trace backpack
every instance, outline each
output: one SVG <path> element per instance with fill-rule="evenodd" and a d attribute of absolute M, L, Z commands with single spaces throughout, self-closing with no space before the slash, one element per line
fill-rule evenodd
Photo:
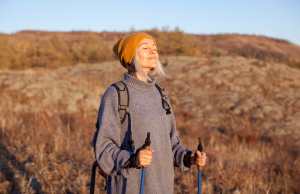
<path fill-rule="evenodd" d="M 126 117 L 128 120 L 128 125 L 127 129 L 131 129 L 130 125 L 131 121 L 129 109 L 129 101 L 130 97 L 128 89 L 126 83 L 123 81 L 114 82 L 111 86 L 115 87 L 117 91 L 118 95 L 118 110 L 120 117 L 121 124 L 125 123 Z M 94 194 L 95 185 L 96 179 L 96 174 L 97 168 L 99 173 L 99 174 L 106 179 L 109 177 L 104 172 L 99 166 L 96 160 L 93 163 L 91 172 L 90 185 L 90 194 Z M 165 89 L 161 87 L 158 83 L 154 83 L 159 92 L 161 96 L 163 109 L 166 111 L 166 114 L 171 114 L 171 108 L 168 102 L 168 98 L 165 92 Z M 125 135 L 129 135 L 129 142 L 125 142 L 129 147 L 130 150 L 134 151 L 134 143 L 132 139 L 131 132 L 131 130 L 127 130 Z M 97 118 L 96 128 L 97 130 L 94 136 L 93 141 L 94 149 L 99 126 L 98 120 Z"/>

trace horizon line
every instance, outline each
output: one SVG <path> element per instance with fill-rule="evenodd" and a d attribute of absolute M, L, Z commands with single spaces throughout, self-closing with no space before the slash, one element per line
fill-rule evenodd
<path fill-rule="evenodd" d="M 229 35 L 255 36 L 262 37 L 284 41 L 290 44 L 293 44 L 300 47 L 300 43 L 295 42 L 285 38 L 277 37 L 264 34 L 253 33 L 249 33 L 229 32 L 218 32 L 214 33 L 188 32 L 181 29 L 180 28 L 176 29 L 176 27 L 172 29 L 171 28 L 165 29 L 167 30 L 157 28 L 139 29 L 119 30 L 92 30 L 88 29 L 84 30 L 85 29 L 79 30 L 81 29 L 71 30 L 58 30 L 38 29 L 26 29 L 18 30 L 10 32 L 4 32 L 0 31 L 0 34 L 12 35 L 14 34 L 28 32 L 39 32 L 60 33 L 74 33 L 78 32 L 85 33 L 129 33 L 145 31 L 150 31 L 157 30 L 161 32 L 174 32 L 179 31 L 185 34 L 192 35 L 208 36 Z"/>

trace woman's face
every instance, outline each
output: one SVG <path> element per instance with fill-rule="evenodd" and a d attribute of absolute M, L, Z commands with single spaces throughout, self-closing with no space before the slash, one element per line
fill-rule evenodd
<path fill-rule="evenodd" d="M 156 67 L 159 55 L 158 54 L 158 50 L 156 45 L 154 41 L 150 39 L 146 39 L 142 40 L 138 47 L 136 51 L 136 59 L 141 67 L 143 68 L 147 68 L 152 69 Z"/>

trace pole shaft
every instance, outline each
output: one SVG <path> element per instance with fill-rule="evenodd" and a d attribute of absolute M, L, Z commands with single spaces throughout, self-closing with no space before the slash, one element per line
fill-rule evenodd
<path fill-rule="evenodd" d="M 144 175 L 145 171 L 144 173 L 144 167 L 142 167 L 141 172 L 140 186 L 140 190 L 139 194 L 144 194 Z"/>
<path fill-rule="evenodd" d="M 197 177 L 198 194 L 202 194 L 202 172 L 199 168 L 198 170 Z"/>

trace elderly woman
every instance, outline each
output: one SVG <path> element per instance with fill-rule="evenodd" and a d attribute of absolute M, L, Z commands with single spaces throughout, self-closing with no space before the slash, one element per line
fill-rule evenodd
<path fill-rule="evenodd" d="M 206 162 L 206 153 L 197 151 L 193 156 L 191 151 L 184 147 L 181 143 L 177 132 L 175 118 L 169 99 L 167 101 L 170 106 L 170 114 L 166 114 L 166 112 L 162 106 L 162 100 L 161 95 L 156 86 L 158 82 L 157 78 L 165 76 L 165 74 L 159 59 L 158 51 L 156 42 L 154 38 L 146 33 L 139 32 L 128 35 L 120 39 L 114 46 L 114 52 L 128 72 L 124 74 L 124 78 L 122 80 L 127 86 L 130 98 L 129 103 L 130 125 L 122 125 L 120 121 L 120 116 L 118 108 L 118 94 L 116 88 L 112 86 L 107 88 L 102 97 L 97 120 L 97 132 L 95 146 L 95 151 L 97 162 L 100 168 L 107 176 L 107 192 L 113 194 L 122 193 L 135 194 L 139 193 L 141 176 L 140 175 L 141 167 L 144 167 L 144 194 L 169 194 L 173 193 L 174 188 L 174 165 L 179 167 L 183 170 L 188 170 L 193 163 L 200 167 L 204 166 Z M 143 146 L 148 131 L 151 135 L 151 144 L 146 147 Z M 129 136 L 121 135 L 130 130 L 131 143 L 134 142 L 134 147 L 127 145 L 129 141 L 125 139 Z"/>

